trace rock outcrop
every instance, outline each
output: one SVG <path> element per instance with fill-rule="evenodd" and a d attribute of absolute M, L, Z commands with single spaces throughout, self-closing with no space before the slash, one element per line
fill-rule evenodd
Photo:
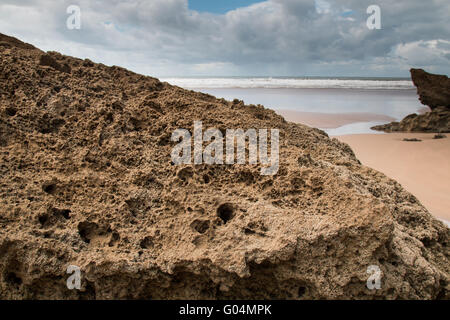
<path fill-rule="evenodd" d="M 410 71 L 412 80 L 417 89 L 419 96 L 419 100 L 425 105 L 429 106 L 432 111 L 422 114 L 410 114 L 399 122 L 392 122 L 388 124 L 375 126 L 370 129 L 379 131 L 390 132 L 450 132 L 450 79 L 444 75 L 436 75 L 428 73 L 421 69 L 411 69 Z"/>
<path fill-rule="evenodd" d="M 395 181 L 376 171 L 361 165 L 348 145 L 330 138 L 322 131 L 286 121 L 271 110 L 182 89 L 115 66 L 111 67 L 50 52 L 46 53 L 12 38 L 0 37 L 0 299 L 199 299 L 243 298 L 248 299 L 440 299 L 449 297 L 449 228 L 432 217 L 413 195 L 407 192 Z M 202 120 L 204 128 L 278 128 L 280 132 L 280 168 L 275 176 L 260 176 L 260 165 L 174 165 L 171 161 L 171 133 L 178 128 L 192 129 L 194 120 Z M 81 289 L 69 290 L 66 285 L 68 265 L 81 268 Z M 365 284 L 378 267 L 381 280 L 381 289 L 369 290 Z"/>
<path fill-rule="evenodd" d="M 412 80 L 414 84 L 417 88 L 417 92 L 419 96 L 419 100 L 425 105 L 429 106 L 432 110 L 438 107 L 442 106 L 446 107 L 450 109 L 450 79 L 445 75 L 437 75 L 429 73 L 421 69 L 411 69 L 410 71 Z"/>
<path fill-rule="evenodd" d="M 378 125 L 371 128 L 374 130 L 389 132 L 431 132 L 429 133 L 440 132 L 445 133 L 450 132 L 450 109 L 445 107 L 438 107 L 433 110 L 424 114 L 413 114 L 409 115 L 399 122 L 392 122 L 388 124 L 382 125 Z"/>

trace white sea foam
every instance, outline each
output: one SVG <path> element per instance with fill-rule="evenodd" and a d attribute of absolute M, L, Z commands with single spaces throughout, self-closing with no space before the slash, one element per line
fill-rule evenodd
<path fill-rule="evenodd" d="M 446 220 L 442 219 L 440 219 L 440 220 L 450 228 L 450 222 Z"/>
<path fill-rule="evenodd" d="M 411 80 L 387 79 L 365 79 L 331 78 L 327 79 L 323 78 L 269 78 L 229 78 L 223 77 L 221 78 L 166 78 L 161 80 L 187 89 L 210 88 L 299 88 L 312 89 L 316 88 L 345 89 L 371 89 L 375 90 L 386 89 L 415 89 Z"/>
<path fill-rule="evenodd" d="M 321 129 L 324 131 L 330 136 L 336 136 L 352 134 L 364 134 L 368 133 L 375 134 L 383 134 L 383 132 L 376 131 L 369 129 L 372 127 L 376 125 L 384 124 L 387 122 L 373 121 L 371 122 L 357 122 L 344 125 L 337 128 L 327 129 Z"/>

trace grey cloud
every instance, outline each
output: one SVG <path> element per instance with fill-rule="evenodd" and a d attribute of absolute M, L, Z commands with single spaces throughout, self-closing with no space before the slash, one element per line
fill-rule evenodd
<path fill-rule="evenodd" d="M 235 10 L 223 15 L 215 15 L 188 10 L 187 0 L 113 1 L 74 1 L 26 0 L 17 5 L 15 1 L 3 0 L 0 4 L 0 32 L 5 32 L 45 46 L 45 49 L 59 50 L 69 54 L 80 54 L 106 63 L 124 65 L 137 71 L 152 73 L 156 75 L 222 74 L 227 73 L 239 75 L 249 74 L 299 75 L 309 73 L 319 75 L 407 75 L 407 71 L 413 62 L 422 62 L 413 53 L 421 45 L 425 45 L 421 52 L 428 57 L 436 57 L 436 62 L 427 62 L 426 66 L 447 74 L 449 70 L 447 42 L 450 38 L 450 27 L 448 23 L 450 8 L 449 1 L 398 0 L 394 2 L 386 0 L 354 0 L 326 1 L 330 4 L 328 13 L 317 13 L 314 0 L 271 0 Z M 82 11 L 82 30 L 71 30 L 65 29 L 66 7 L 71 4 L 78 4 Z M 382 30 L 368 30 L 366 26 L 367 8 L 371 4 L 378 4 L 382 11 Z M 18 19 L 31 20 L 29 26 L 16 24 Z M 434 48 L 431 41 L 443 39 Z M 351 14 L 341 15 L 345 10 L 351 10 Z"/>

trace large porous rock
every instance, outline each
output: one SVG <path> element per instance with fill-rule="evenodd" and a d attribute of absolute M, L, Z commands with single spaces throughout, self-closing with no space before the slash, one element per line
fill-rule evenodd
<path fill-rule="evenodd" d="M 450 271 L 448 242 L 450 230 L 441 222 L 434 219 L 418 200 L 395 181 L 376 171 L 361 165 L 349 147 L 319 130 L 287 122 L 273 111 L 257 106 L 217 99 L 209 95 L 185 90 L 115 66 L 111 67 L 50 52 L 42 64 L 42 51 L 2 36 L 5 43 L 0 52 L 0 298 L 5 299 L 207 299 L 241 298 L 246 299 L 439 299 L 447 297 Z M 178 128 L 193 129 L 194 120 L 202 120 L 204 129 L 215 127 L 222 131 L 231 128 L 276 128 L 280 130 L 279 170 L 275 175 L 261 176 L 261 165 L 174 165 L 171 161 L 171 133 Z M 66 284 L 70 264 L 81 269 L 81 288 L 70 290 Z M 367 289 L 367 281 L 378 275 L 381 279 L 380 289 Z M 51 66 L 68 66 L 69 73 Z"/>
<path fill-rule="evenodd" d="M 443 75 L 437 75 L 429 73 L 421 69 L 411 69 L 410 71 L 412 80 L 414 84 L 417 88 L 417 93 L 419 94 L 419 98 L 422 104 L 429 106 L 432 110 L 437 107 L 442 106 L 450 108 L 450 80 L 447 76 Z"/>
<path fill-rule="evenodd" d="M 442 106 L 436 108 L 430 112 L 418 115 L 419 114 L 413 114 L 409 115 L 399 122 L 393 122 L 388 124 L 382 125 L 378 125 L 371 128 L 371 129 L 380 131 L 389 132 L 436 132 L 446 133 L 450 132 L 450 109 Z"/>

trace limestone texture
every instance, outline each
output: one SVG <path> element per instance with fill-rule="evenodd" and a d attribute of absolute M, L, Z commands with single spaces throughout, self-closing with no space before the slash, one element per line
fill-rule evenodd
<path fill-rule="evenodd" d="M 444 299 L 449 297 L 449 228 L 431 216 L 421 204 L 397 182 L 376 171 L 361 165 L 349 146 L 329 137 L 320 130 L 289 122 L 262 106 L 246 105 L 241 101 L 228 101 L 170 85 L 116 66 L 111 67 L 38 49 L 8 36 L 0 35 L 0 298 L 5 299 Z M 272 176 L 260 176 L 260 165 L 173 165 L 170 154 L 175 142 L 170 141 L 172 132 L 180 127 L 192 130 L 195 119 L 203 122 L 203 127 L 224 130 L 231 128 L 276 128 L 280 130 L 280 165 L 278 173 Z M 68 265 L 81 268 L 81 290 L 69 290 L 66 285 Z M 381 289 L 367 289 L 368 267 L 375 265 L 381 270 Z"/>

